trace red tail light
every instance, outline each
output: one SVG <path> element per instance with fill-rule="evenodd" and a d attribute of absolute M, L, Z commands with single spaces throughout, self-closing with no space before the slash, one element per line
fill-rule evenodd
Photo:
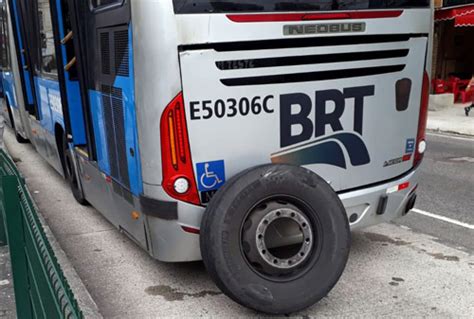
<path fill-rule="evenodd" d="M 241 23 L 264 22 L 281 22 L 304 21 L 324 20 L 347 19 L 366 19 L 389 18 L 401 17 L 403 10 L 392 10 L 390 11 L 358 11 L 352 12 L 330 13 L 293 13 L 271 14 L 235 14 L 227 15 L 228 19 L 234 22 Z"/>
<path fill-rule="evenodd" d="M 195 180 L 186 123 L 186 119 L 182 91 L 170 102 L 163 113 L 160 124 L 162 157 L 163 179 L 162 185 L 167 194 L 176 199 L 194 204 L 199 205 L 200 201 Z"/>
<path fill-rule="evenodd" d="M 421 102 L 418 127 L 417 140 L 414 159 L 414 166 L 418 165 L 422 161 L 426 147 L 426 141 L 425 141 L 427 121 L 428 112 L 429 96 L 429 92 L 430 84 L 429 77 L 426 71 L 425 72 L 423 78 Z"/>

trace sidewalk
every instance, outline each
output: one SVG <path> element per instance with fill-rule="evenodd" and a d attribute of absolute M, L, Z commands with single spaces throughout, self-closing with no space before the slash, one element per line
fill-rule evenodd
<path fill-rule="evenodd" d="M 0 318 L 5 319 L 16 318 L 16 313 L 13 284 L 8 246 L 2 246 L 0 249 Z"/>
<path fill-rule="evenodd" d="M 455 104 L 451 103 L 452 99 L 449 94 L 444 97 L 442 96 L 430 97 L 430 105 L 428 115 L 428 121 L 427 128 L 428 130 L 465 135 L 474 136 L 474 110 L 472 110 L 469 117 L 466 116 L 464 112 L 464 107 L 471 105 L 469 104 L 461 104 L 459 103 Z"/>

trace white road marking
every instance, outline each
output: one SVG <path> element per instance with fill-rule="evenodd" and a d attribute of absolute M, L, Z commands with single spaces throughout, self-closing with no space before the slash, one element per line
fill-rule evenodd
<path fill-rule="evenodd" d="M 427 132 L 426 135 L 429 135 L 439 137 L 455 139 L 460 140 L 472 142 L 474 142 L 474 137 L 471 138 L 469 137 L 458 136 L 450 134 L 441 134 L 429 132 Z"/>
<path fill-rule="evenodd" d="M 453 219 L 443 216 L 435 214 L 418 209 L 414 208 L 414 209 L 410 210 L 415 213 L 429 217 L 443 221 L 449 223 L 462 227 L 469 229 L 474 230 L 474 225 L 473 225 L 466 223 Z"/>
<path fill-rule="evenodd" d="M 466 162 L 474 163 L 474 158 L 470 157 L 461 157 L 459 158 L 452 158 L 451 161 Z"/>

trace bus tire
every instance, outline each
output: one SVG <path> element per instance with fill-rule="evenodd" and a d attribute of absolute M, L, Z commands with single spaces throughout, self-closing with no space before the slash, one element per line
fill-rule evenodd
<path fill-rule="evenodd" d="M 200 239 L 201 252 L 204 263 L 212 279 L 223 292 L 238 303 L 255 310 L 271 314 L 289 314 L 307 308 L 325 297 L 337 282 L 342 274 L 349 255 L 351 238 L 349 224 L 345 210 L 338 196 L 324 179 L 304 168 L 280 164 L 278 165 L 264 165 L 249 169 L 232 178 L 215 194 L 206 210 L 201 224 Z M 286 230 L 287 237 L 277 236 Z"/>
<path fill-rule="evenodd" d="M 16 141 L 21 144 L 24 144 L 29 143 L 29 140 L 24 138 L 17 132 L 15 122 L 13 117 L 13 113 L 10 105 L 8 101 L 8 99 L 6 99 L 6 103 L 7 109 L 9 116 L 11 127 L 13 129 L 15 136 Z"/>
<path fill-rule="evenodd" d="M 63 149 L 64 167 L 65 177 L 68 182 L 70 186 L 71 191 L 75 200 L 81 205 L 86 206 L 90 205 L 86 199 L 81 186 L 81 182 L 79 177 L 77 176 L 76 171 L 74 166 L 73 155 L 69 149 L 65 135 L 62 140 L 63 142 Z"/>
<path fill-rule="evenodd" d="M 15 135 L 16 141 L 20 144 L 25 144 L 29 143 L 29 140 L 24 138 L 25 137 L 22 137 L 19 133 L 15 131 Z"/>

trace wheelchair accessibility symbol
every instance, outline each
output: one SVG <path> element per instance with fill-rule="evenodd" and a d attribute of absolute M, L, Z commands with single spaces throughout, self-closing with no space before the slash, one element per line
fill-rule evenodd
<path fill-rule="evenodd" d="M 225 180 L 225 173 L 224 160 L 216 161 L 201 163 L 197 163 L 196 167 L 197 169 L 198 184 L 198 188 L 200 192 L 215 190 L 219 188 L 224 184 Z"/>

